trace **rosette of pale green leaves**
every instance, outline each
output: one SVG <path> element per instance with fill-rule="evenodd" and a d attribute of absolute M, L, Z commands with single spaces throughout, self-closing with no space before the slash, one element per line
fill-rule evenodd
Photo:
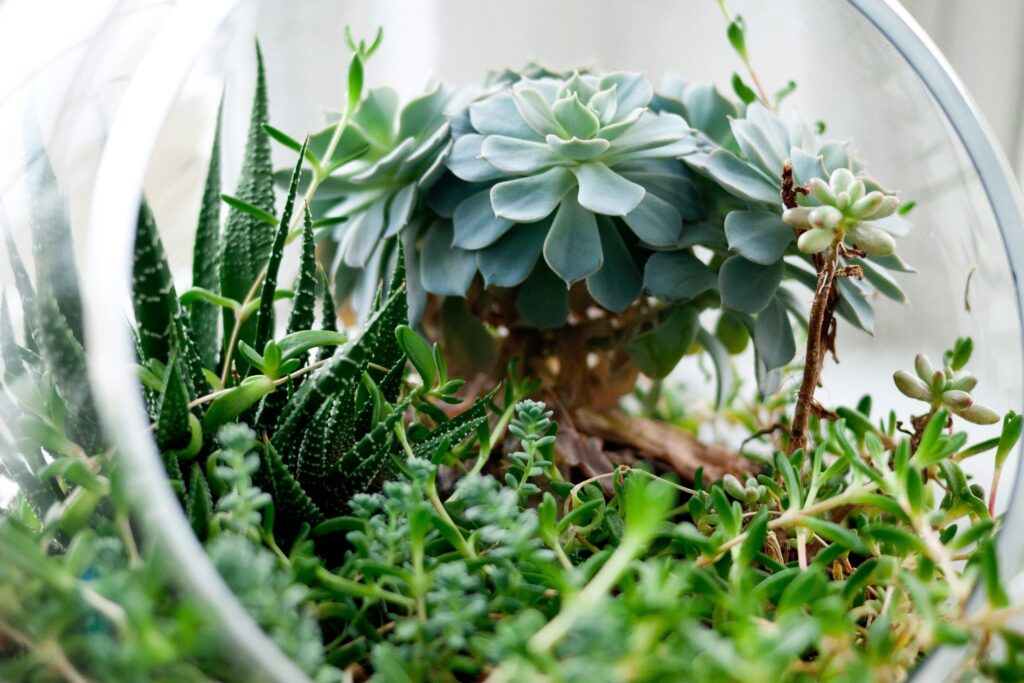
<path fill-rule="evenodd" d="M 705 282 L 708 269 L 725 313 L 718 337 L 728 349 L 740 349 L 747 335 L 754 339 L 760 375 L 793 359 L 796 348 L 789 313 L 797 308 L 783 281 L 793 279 L 813 290 L 817 280 L 811 257 L 797 247 L 797 231 L 782 218 L 782 174 L 785 161 L 791 161 L 795 183 L 809 185 L 818 192 L 799 199 L 803 207 L 790 218 L 805 218 L 843 229 L 846 239 L 871 252 L 865 259 L 841 258 L 841 265 L 860 265 L 865 279 L 841 278 L 837 284 L 840 295 L 837 314 L 865 331 L 872 332 L 874 316 L 871 301 L 876 292 L 900 302 L 906 297 L 886 270 L 910 270 L 899 258 L 883 247 L 907 230 L 904 221 L 894 213 L 893 198 L 865 174 L 846 142 L 822 142 L 812 129 L 794 116 L 782 116 L 755 102 L 744 109 L 709 85 L 689 83 L 669 76 L 654 103 L 659 110 L 680 114 L 696 129 L 696 148 L 682 157 L 688 166 L 708 179 L 705 199 L 724 216 L 725 251 L 705 242 L 716 250 L 716 258 L 700 264 L 689 250 L 659 254 L 648 263 L 648 270 L 664 261 L 703 275 L 690 282 Z M 839 222 L 817 195 L 829 200 L 833 209 L 841 202 L 850 202 Z M 834 193 L 828 182 L 838 172 L 835 180 L 849 184 Z M 850 190 L 864 200 L 854 213 Z M 803 240 L 807 248 L 816 246 L 817 232 Z M 881 196 L 882 207 L 866 208 Z M 871 229 L 861 226 L 870 215 Z M 667 271 L 658 279 L 668 281 L 671 273 Z"/>
<path fill-rule="evenodd" d="M 562 290 L 583 279 L 597 302 L 620 311 L 640 294 L 639 275 L 628 245 L 640 243 L 660 249 L 678 244 L 685 219 L 694 219 L 702 213 L 702 204 L 677 157 L 694 147 L 689 127 L 681 116 L 649 110 L 653 89 L 643 74 L 613 73 L 602 76 L 575 73 L 569 78 L 524 78 L 469 105 L 461 124 L 455 127 L 455 142 L 447 165 L 459 182 L 459 201 L 451 204 L 451 232 L 426 237 L 422 256 L 426 257 L 432 240 L 447 239 L 466 265 L 462 280 L 439 294 L 463 294 L 478 266 L 487 285 L 516 286 L 530 279 L 543 282 L 552 296 L 559 296 L 552 283 L 560 281 Z M 428 269 L 441 268 L 423 258 L 424 284 L 430 292 L 436 279 Z"/>
<path fill-rule="evenodd" d="M 799 206 L 787 209 L 783 214 L 783 220 L 787 225 L 803 231 L 796 244 L 801 251 L 808 254 L 821 252 L 836 243 L 846 241 L 871 255 L 886 256 L 894 253 L 895 243 L 890 234 L 869 223 L 893 215 L 899 207 L 899 197 L 876 190 L 867 193 L 864 181 L 856 177 L 848 168 L 839 168 L 832 172 L 827 182 L 819 177 L 811 178 L 807 185 L 811 197 L 818 202 L 818 206 Z"/>
<path fill-rule="evenodd" d="M 450 124 L 445 112 L 450 96 L 449 90 L 439 87 L 400 106 L 398 93 L 389 88 L 372 89 L 366 94 L 341 137 L 334 158 L 353 157 L 334 171 L 318 188 L 313 210 L 321 225 L 334 224 L 333 234 L 338 243 L 335 263 L 340 279 L 341 294 L 358 279 L 364 282 L 370 295 L 394 254 L 393 239 L 412 224 L 421 199 L 444 171 L 444 164 L 451 147 Z M 314 152 L 327 145 L 336 128 L 333 124 L 310 139 L 310 150 Z"/>
<path fill-rule="evenodd" d="M 975 402 L 970 392 L 976 387 L 978 380 L 974 375 L 964 372 L 957 372 L 950 364 L 942 369 L 936 369 L 925 355 L 919 354 L 915 357 L 914 373 L 903 370 L 894 373 L 894 382 L 901 393 L 910 398 L 928 403 L 933 410 L 944 407 L 954 414 L 972 423 L 983 425 L 994 424 L 1000 420 L 1000 415 L 991 408 Z"/>

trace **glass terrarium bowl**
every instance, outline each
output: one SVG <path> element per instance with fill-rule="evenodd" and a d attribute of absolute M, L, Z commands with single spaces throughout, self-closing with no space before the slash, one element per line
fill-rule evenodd
<path fill-rule="evenodd" d="M 487 72 L 532 60 L 556 68 L 596 65 L 603 69 L 646 70 L 656 84 L 667 71 L 725 87 L 738 64 L 725 39 L 723 21 L 714 3 L 653 0 L 630 8 L 617 0 L 519 0 L 435 0 L 428 2 L 329 0 L 216 0 L 161 4 L 164 17 L 119 103 L 95 178 L 81 260 L 92 384 L 104 421 L 129 474 L 139 517 L 167 550 L 187 589 L 209 604 L 219 621 L 228 649 L 259 678 L 291 682 L 304 678 L 247 616 L 208 563 L 166 481 L 131 368 L 123 361 L 134 349 L 122 321 L 128 296 L 137 205 L 143 190 L 153 208 L 176 275 L 187 278 L 192 229 L 220 96 L 224 92 L 224 188 L 232 188 L 242 149 L 255 70 L 253 38 L 259 36 L 267 67 L 271 122 L 296 137 L 321 127 L 324 108 L 336 108 L 343 99 L 345 52 L 341 29 L 348 24 L 358 36 L 384 26 L 385 42 L 368 69 L 368 85 L 393 85 L 406 98 L 419 92 L 433 76 L 456 85 L 478 83 Z M 907 413 L 914 407 L 892 387 L 892 370 L 909 366 L 917 351 L 937 356 L 958 335 L 970 334 L 975 340 L 974 372 L 983 379 L 978 399 L 1004 410 L 1022 407 L 1022 329 L 1016 271 L 1024 265 L 1024 225 L 1016 184 L 977 113 L 938 53 L 902 10 L 884 0 L 779 0 L 770 3 L 736 0 L 734 9 L 747 19 L 749 50 L 764 82 L 780 85 L 794 79 L 799 87 L 784 106 L 828 122 L 830 138 L 852 139 L 872 173 L 917 202 L 911 232 L 899 242 L 901 254 L 921 272 L 897 275 L 909 304 L 878 303 L 873 337 L 840 324 L 840 365 L 826 364 L 822 397 L 827 402 L 854 401 L 869 390 L 880 402 Z M 1008 511 L 999 546 L 1006 577 L 1019 566 L 1024 484 L 1013 470 L 997 504 Z M 921 680 L 940 680 L 956 651 L 933 654 L 918 671 Z M 971 471 L 986 481 L 993 462 L 979 456 Z M 279 149 L 278 167 L 293 161 Z"/>

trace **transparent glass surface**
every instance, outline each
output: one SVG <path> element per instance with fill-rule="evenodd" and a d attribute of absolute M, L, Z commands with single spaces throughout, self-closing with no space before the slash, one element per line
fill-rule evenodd
<path fill-rule="evenodd" d="M 368 86 L 393 85 L 406 99 L 422 91 L 433 78 L 459 85 L 479 83 L 489 70 L 520 66 L 530 59 L 554 68 L 586 66 L 648 72 L 655 84 L 669 71 L 691 81 L 713 81 L 725 92 L 733 72 L 743 70 L 724 37 L 724 23 L 715 2 L 588 0 L 425 0 L 413 3 L 401 0 L 243 0 L 210 2 L 204 11 L 195 3 L 111 3 L 113 15 L 97 25 L 80 56 L 64 55 L 65 97 L 56 97 L 39 125 L 71 207 L 82 271 L 106 276 L 86 281 L 87 322 L 94 325 L 113 318 L 98 305 L 127 310 L 132 224 L 106 221 L 105 203 L 132 204 L 116 193 L 144 191 L 156 216 L 180 288 L 188 285 L 192 239 L 218 104 L 224 95 L 223 187 L 230 192 L 240 165 L 255 74 L 253 39 L 258 36 L 266 59 L 271 123 L 297 138 L 322 126 L 325 109 L 336 109 L 342 101 L 347 50 L 341 37 L 345 24 L 362 37 L 384 26 L 385 42 L 367 70 Z M 773 90 L 794 79 L 799 87 L 782 107 L 827 123 L 827 138 L 852 139 L 870 173 L 918 204 L 910 216 L 914 229 L 898 243 L 901 255 L 919 272 L 895 275 L 908 297 L 907 305 L 877 300 L 874 337 L 840 322 L 837 364 L 826 362 L 822 403 L 851 403 L 870 391 L 876 403 L 909 415 L 916 407 L 892 387 L 892 371 L 910 367 L 918 351 L 936 358 L 961 334 L 975 338 L 972 371 L 981 378 L 977 398 L 1001 411 L 1022 408 L 1022 332 L 1014 270 L 1004 239 L 1020 241 L 1024 234 L 1002 234 L 992 196 L 1004 198 L 1001 219 L 1005 230 L 1018 230 L 1021 218 L 1012 179 L 1000 185 L 990 181 L 1003 171 L 990 165 L 979 174 L 978 141 L 953 120 L 907 55 L 926 47 L 871 21 L 894 16 L 882 0 L 732 0 L 733 8 L 747 20 L 749 52 L 762 80 Z M 113 129 L 127 139 L 138 132 L 134 166 L 127 166 L 119 185 L 96 180 L 98 159 L 113 119 L 112 105 L 147 48 L 152 70 L 177 75 L 161 84 L 173 97 L 147 108 L 144 96 L 132 101 L 132 131 Z M 118 423 L 122 458 L 137 471 L 158 472 L 140 401 L 94 384 L 109 426 Z M 129 39 L 114 21 L 116 9 L 147 7 L 163 31 L 193 31 L 196 49 L 176 49 L 137 33 Z M 27 237 L 15 198 L 22 165 L 8 156 L 2 162 L 3 210 L 19 241 Z M 21 134 L 24 105 L 0 91 L 0 131 L 7 149 Z M 154 516 L 152 498 L 138 490 L 139 514 L 173 546 L 185 523 Z M 255 648 L 251 643 L 239 653 L 270 679 L 288 680 L 286 667 L 275 669 L 273 647 Z M 117 369 L 114 348 L 97 360 L 125 386 L 133 379 L 129 365 Z M 970 461 L 970 471 L 986 485 L 993 465 L 989 454 Z M 175 30 L 170 13 L 206 13 L 210 31 L 182 20 Z M 1015 493 L 1016 471 L 1005 472 L 998 507 L 1004 510 Z M 117 244 L 116 254 L 100 266 L 88 260 L 104 242 Z M 1013 538 L 1002 545 L 1006 561 L 1016 567 L 1021 547 Z M 216 591 L 207 595 L 222 617 L 234 611 Z M 275 145 L 275 165 L 291 164 L 294 154 Z M 42 71 L 11 91 L 46 82 Z M 209 567 L 187 573 L 186 584 L 213 571 Z M 203 554 L 192 554 L 188 563 L 206 564 Z M 110 154 L 128 154 L 123 140 Z M 751 369 L 750 359 L 738 359 L 738 368 Z"/>

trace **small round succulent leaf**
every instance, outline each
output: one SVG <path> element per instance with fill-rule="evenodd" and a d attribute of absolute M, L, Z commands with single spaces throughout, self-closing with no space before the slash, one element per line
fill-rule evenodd
<path fill-rule="evenodd" d="M 891 235 L 884 231 L 865 223 L 857 223 L 847 229 L 846 240 L 872 256 L 885 256 L 893 254 L 895 250 L 895 242 Z"/>
<path fill-rule="evenodd" d="M 808 221 L 811 227 L 830 231 L 835 229 L 843 219 L 842 212 L 833 206 L 827 205 L 812 208 L 808 215 Z"/>
<path fill-rule="evenodd" d="M 856 200 L 847 212 L 852 218 L 861 219 L 877 210 L 884 201 L 885 197 L 880 191 L 873 191 Z"/>
<path fill-rule="evenodd" d="M 896 372 L 893 377 L 895 385 L 900 392 L 906 396 L 913 399 L 927 402 L 931 402 L 933 399 L 930 386 L 916 377 L 908 371 L 901 370 Z"/>
<path fill-rule="evenodd" d="M 969 408 L 974 402 L 970 394 L 964 391 L 952 389 L 943 392 L 941 395 L 942 402 L 953 410 Z"/>
<path fill-rule="evenodd" d="M 848 191 L 855 180 L 853 173 L 847 168 L 839 168 L 832 172 L 829 181 L 829 186 L 833 194 L 838 197 L 839 193 Z"/>
<path fill-rule="evenodd" d="M 1000 417 L 998 413 L 989 407 L 979 404 L 975 404 L 965 409 L 954 409 L 953 412 L 964 419 L 975 424 L 984 425 L 989 425 L 994 424 L 1000 421 Z"/>
<path fill-rule="evenodd" d="M 935 370 L 931 362 L 926 355 L 920 353 L 915 356 L 914 366 L 915 371 L 920 379 L 925 382 L 931 384 Z"/>
<path fill-rule="evenodd" d="M 796 206 L 798 207 L 789 208 L 784 211 L 782 215 L 782 220 L 790 227 L 796 229 L 810 229 L 809 215 L 812 208 L 803 206 Z"/>
<path fill-rule="evenodd" d="M 812 178 L 807 182 L 807 186 L 813 196 L 824 205 L 835 206 L 836 198 L 829 184 L 820 178 Z"/>
<path fill-rule="evenodd" d="M 834 231 L 821 228 L 813 228 L 801 234 L 797 241 L 798 250 L 806 254 L 814 254 L 819 253 L 830 247 L 835 237 Z"/>

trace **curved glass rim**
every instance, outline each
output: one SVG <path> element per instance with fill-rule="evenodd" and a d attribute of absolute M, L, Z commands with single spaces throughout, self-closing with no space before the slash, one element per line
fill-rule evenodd
<path fill-rule="evenodd" d="M 244 0 L 186 0 L 175 6 L 135 73 L 118 108 L 96 177 L 86 245 L 86 276 L 83 283 L 90 377 L 101 418 L 125 469 L 135 515 L 163 550 L 184 587 L 205 601 L 235 660 L 262 680 L 299 681 L 310 680 L 254 622 L 209 561 L 172 492 L 149 432 L 145 409 L 136 388 L 136 378 L 121 361 L 133 351 L 129 335 L 108 333 L 123 328 L 121 310 L 108 302 L 128 299 L 136 214 L 149 161 L 161 129 L 192 66 L 226 18 Z M 974 166 L 995 216 L 1013 273 L 1024 261 L 1024 204 L 1010 168 L 968 93 L 932 41 L 896 0 L 844 0 L 870 22 L 897 50 L 923 82 L 947 118 Z M 1024 537 L 1006 528 L 1024 527 L 1024 500 L 1013 494 L 997 539 L 1003 581 L 1012 571 L 1007 561 Z M 912 673 L 915 680 L 944 680 L 953 672 L 964 648 L 942 647 L 932 652 Z M 1018 311 L 1024 316 L 1024 285 L 1015 276 Z M 1015 494 L 1024 488 L 1024 468 L 1018 468 L 1013 489 Z M 980 605 L 981 596 L 977 588 L 971 602 L 972 609 Z"/>

